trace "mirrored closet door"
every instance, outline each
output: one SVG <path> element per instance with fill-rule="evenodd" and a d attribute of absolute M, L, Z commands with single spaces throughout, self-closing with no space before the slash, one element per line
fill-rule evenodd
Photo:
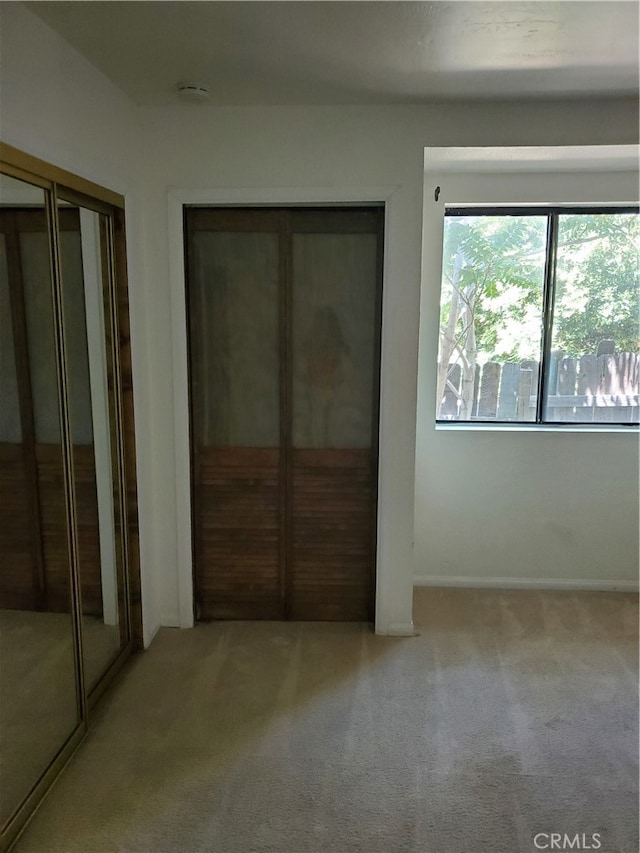
<path fill-rule="evenodd" d="M 0 576 L 0 638 L 2 657 L 0 672 L 0 722 L 2 726 L 0 817 L 5 824 L 60 749 L 78 727 L 83 714 L 77 696 L 69 525 L 65 505 L 65 478 L 57 350 L 45 196 L 42 189 L 2 175 L 2 206 L 0 210 L 1 365 L 0 466 L 0 537 L 2 561 Z"/>
<path fill-rule="evenodd" d="M 8 846 L 85 732 L 95 703 L 140 639 L 139 588 L 133 443 L 124 439 L 125 423 L 133 429 L 123 237 L 123 211 L 109 193 L 3 145 L 0 181 L 0 599 L 0 850 Z"/>

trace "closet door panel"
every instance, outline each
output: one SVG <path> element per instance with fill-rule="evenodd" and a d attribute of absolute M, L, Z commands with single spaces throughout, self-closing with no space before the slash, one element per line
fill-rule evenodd
<path fill-rule="evenodd" d="M 290 617 L 308 619 L 363 620 L 372 616 L 375 545 L 375 465 L 374 418 L 377 413 L 377 344 L 379 236 L 377 215 L 372 212 L 309 211 L 292 214 L 292 374 L 293 378 L 292 465 L 290 484 L 291 520 Z"/>
<path fill-rule="evenodd" d="M 1 489 L 0 634 L 2 641 L 2 662 L 0 669 L 0 786 L 0 827 L 4 826 L 80 724 L 72 605 L 70 556 L 58 378 L 58 352 L 55 330 L 49 244 L 43 190 L 2 176 L 3 198 L 13 198 L 21 205 L 0 207 L 0 228 L 3 252 L 0 262 L 2 366 L 2 404 L 10 408 L 2 415 L 0 438 Z"/>
<path fill-rule="evenodd" d="M 193 211 L 187 213 L 194 526 L 194 546 L 196 558 L 196 599 L 199 618 L 275 619 L 283 616 L 283 589 L 281 577 L 281 512 L 279 283 L 280 255 L 276 218 L 253 212 Z"/>
<path fill-rule="evenodd" d="M 228 448 L 224 449 L 205 449 L 200 453 L 198 499 L 200 524 L 199 539 L 199 597 L 202 619 L 278 619 L 282 617 L 279 551 L 280 536 L 279 505 L 279 450 L 269 448 Z"/>
<path fill-rule="evenodd" d="M 371 507 L 372 493 L 371 458 L 368 450 L 310 449 L 293 451 L 293 528 L 290 614 L 293 619 L 358 621 L 370 619 L 373 559 Z"/>

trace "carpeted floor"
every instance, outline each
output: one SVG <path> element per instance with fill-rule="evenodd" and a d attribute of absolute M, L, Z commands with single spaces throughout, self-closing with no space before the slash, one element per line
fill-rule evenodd
<path fill-rule="evenodd" d="M 637 596 L 627 594 L 417 589 L 414 616 L 419 636 L 405 639 L 378 638 L 364 625 L 316 623 L 204 623 L 192 631 L 165 629 L 125 673 L 88 738 L 18 842 L 15 853 L 247 853 L 251 851 L 356 853 L 458 853 L 535 851 L 534 837 L 539 833 L 580 834 L 581 849 L 594 849 L 594 832 L 603 853 L 638 853 Z"/>

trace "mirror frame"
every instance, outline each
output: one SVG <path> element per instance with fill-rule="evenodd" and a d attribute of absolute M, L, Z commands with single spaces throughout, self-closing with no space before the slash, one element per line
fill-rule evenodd
<path fill-rule="evenodd" d="M 33 786 L 23 802 L 16 807 L 6 824 L 0 830 L 0 853 L 4 853 L 13 844 L 50 787 L 85 737 L 93 720 L 96 706 L 128 658 L 143 645 L 136 470 L 135 430 L 125 237 L 125 201 L 123 196 L 8 145 L 0 141 L 0 173 L 36 186 L 44 191 L 50 249 L 50 267 L 53 289 L 55 334 L 64 471 L 65 505 L 69 535 L 69 545 L 77 700 L 80 713 L 78 725 Z M 103 673 L 94 688 L 87 695 L 83 673 L 81 607 L 75 496 L 69 413 L 59 240 L 58 203 L 60 199 L 82 206 L 105 216 L 108 223 L 107 236 L 108 277 L 103 286 L 111 308 L 112 357 L 114 366 L 115 411 L 117 440 L 115 449 L 122 524 L 127 641 Z"/>

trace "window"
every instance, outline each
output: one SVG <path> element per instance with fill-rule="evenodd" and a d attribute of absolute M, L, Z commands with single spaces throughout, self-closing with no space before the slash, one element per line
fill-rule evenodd
<path fill-rule="evenodd" d="M 639 420 L 640 376 L 640 219 L 638 208 L 447 208 L 445 213 L 437 390 L 437 422 L 580 423 L 638 424 Z"/>

